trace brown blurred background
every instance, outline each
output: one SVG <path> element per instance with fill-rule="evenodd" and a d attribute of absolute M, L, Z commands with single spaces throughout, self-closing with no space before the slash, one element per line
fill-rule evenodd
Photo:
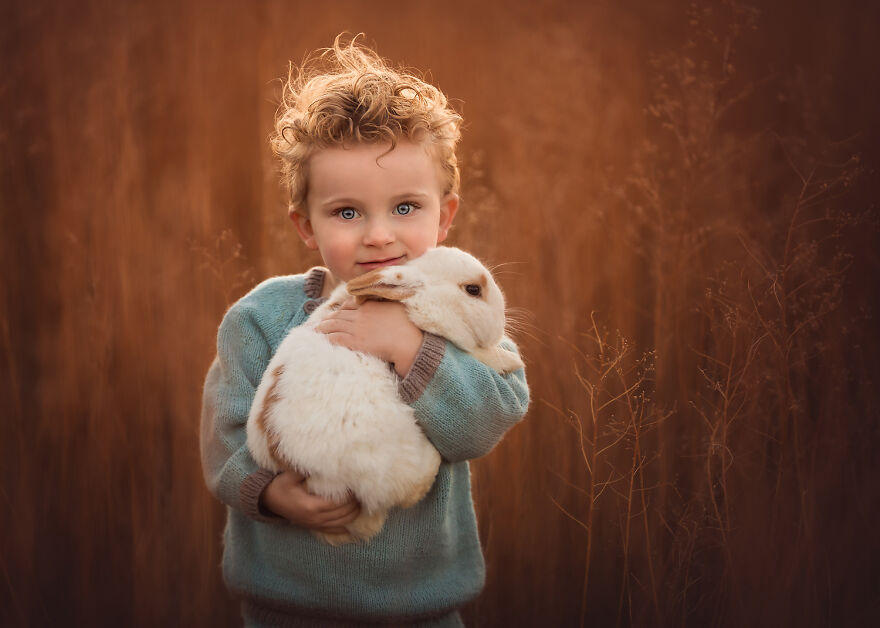
<path fill-rule="evenodd" d="M 331 43 L 336 33 L 362 31 L 384 57 L 427 71 L 467 120 L 461 151 L 464 203 L 451 241 L 499 267 L 527 364 L 533 399 L 529 416 L 487 458 L 474 462 L 475 495 L 489 570 L 486 593 L 464 611 L 470 625 L 868 626 L 880 621 L 878 516 L 877 259 L 878 11 L 876 3 L 768 1 L 756 11 L 730 2 L 376 2 L 32 2 L 0 5 L 0 397 L 3 401 L 0 459 L 0 625 L 237 626 L 237 604 L 224 592 L 219 567 L 224 510 L 203 488 L 197 434 L 202 379 L 214 355 L 215 331 L 226 308 L 264 277 L 299 272 L 320 261 L 295 238 L 267 140 L 288 62 Z"/>

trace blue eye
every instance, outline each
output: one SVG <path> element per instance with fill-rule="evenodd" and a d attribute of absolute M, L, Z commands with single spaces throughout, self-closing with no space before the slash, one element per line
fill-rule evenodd
<path fill-rule="evenodd" d="M 342 208 L 335 213 L 345 220 L 352 220 L 357 217 L 357 211 L 352 208 Z"/>
<path fill-rule="evenodd" d="M 407 215 L 411 213 L 417 208 L 413 203 L 407 202 L 396 204 L 393 214 L 402 215 Z"/>

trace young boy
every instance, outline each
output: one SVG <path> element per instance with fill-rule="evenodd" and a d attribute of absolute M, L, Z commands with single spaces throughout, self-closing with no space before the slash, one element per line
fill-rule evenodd
<path fill-rule="evenodd" d="M 200 445 L 206 482 L 212 493 L 229 507 L 224 540 L 223 573 L 228 587 L 241 597 L 247 625 L 356 625 L 360 622 L 434 626 L 462 625 L 456 610 L 479 594 L 484 582 L 484 566 L 470 492 L 469 459 L 486 454 L 525 413 L 530 398 L 522 369 L 503 377 L 442 338 L 422 332 L 410 322 L 401 303 L 384 302 L 350 303 L 318 326 L 334 343 L 386 359 L 400 377 L 399 392 L 444 460 L 430 493 L 411 509 L 393 509 L 381 533 L 368 542 L 334 547 L 317 539 L 309 530 L 338 532 L 358 515 L 359 505 L 352 499 L 338 504 L 309 494 L 296 471 L 273 473 L 257 467 L 246 446 L 245 425 L 255 390 L 269 361 L 287 331 L 303 322 L 335 286 L 380 266 L 406 263 L 444 240 L 458 208 L 459 176 L 455 154 L 461 118 L 449 108 L 442 92 L 413 76 L 391 69 L 372 52 L 353 43 L 343 47 L 338 40 L 318 61 L 326 66 L 319 70 L 308 65 L 287 85 L 273 140 L 290 192 L 290 217 L 307 247 L 318 250 L 327 268 L 313 268 L 307 274 L 268 279 L 231 307 L 219 328 L 217 357 L 206 376 Z"/>

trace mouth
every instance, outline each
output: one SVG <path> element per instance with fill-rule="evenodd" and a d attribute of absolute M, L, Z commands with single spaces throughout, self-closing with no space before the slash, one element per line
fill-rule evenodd
<path fill-rule="evenodd" d="M 400 264 L 404 262 L 406 258 L 406 255 L 402 255 L 397 257 L 373 260 L 362 262 L 357 262 L 358 269 L 371 270 L 378 268 Z"/>

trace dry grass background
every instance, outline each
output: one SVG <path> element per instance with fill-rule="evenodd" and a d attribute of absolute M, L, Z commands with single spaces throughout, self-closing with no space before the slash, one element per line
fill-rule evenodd
<path fill-rule="evenodd" d="M 501 267 L 500 279 L 516 312 L 534 400 L 529 416 L 490 456 L 475 463 L 475 494 L 489 569 L 487 591 L 464 612 L 471 625 L 868 626 L 880 620 L 877 470 L 878 414 L 876 341 L 878 73 L 877 8 L 777 0 L 755 11 L 728 2 L 506 3 L 111 2 L 95 0 L 68 5 L 41 0 L 0 6 L 0 261 L 0 392 L 3 402 L 0 460 L 0 625 L 237 625 L 237 607 L 222 587 L 218 566 L 224 511 L 204 490 L 198 458 L 197 426 L 202 378 L 214 354 L 215 330 L 226 308 L 263 277 L 302 271 L 319 261 L 295 240 L 266 140 L 286 63 L 330 42 L 339 31 L 364 32 L 384 56 L 425 70 L 456 101 L 467 122 L 461 153 L 464 203 L 452 241 Z"/>

